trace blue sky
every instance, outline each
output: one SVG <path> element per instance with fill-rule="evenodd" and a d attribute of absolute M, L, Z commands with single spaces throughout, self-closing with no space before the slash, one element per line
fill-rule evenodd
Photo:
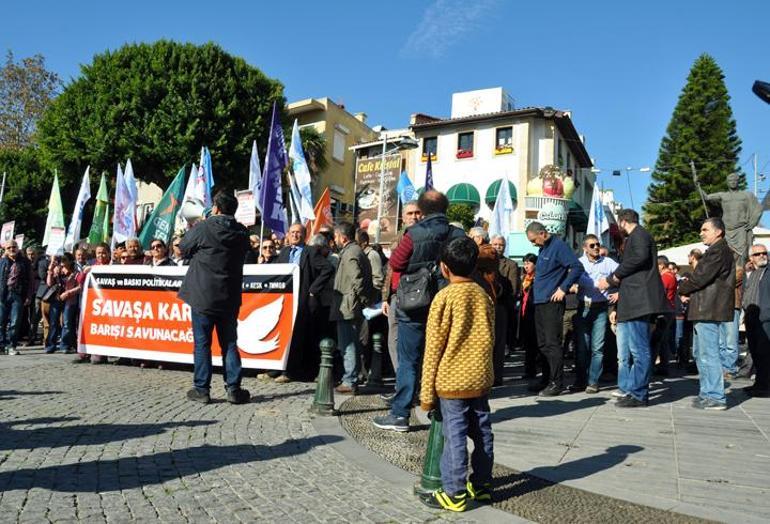
<path fill-rule="evenodd" d="M 0 48 L 13 50 L 18 57 L 40 52 L 65 80 L 78 74 L 80 64 L 88 63 L 94 54 L 132 42 L 165 38 L 200 43 L 212 40 L 285 84 L 288 100 L 327 96 L 346 105 L 351 112 L 366 111 L 370 123 L 403 128 L 414 111 L 448 117 L 452 92 L 497 86 L 505 87 L 519 106 L 550 106 L 572 110 L 577 129 L 586 136 L 588 151 L 603 171 L 599 179 L 628 206 L 630 202 L 626 179 L 609 176 L 613 169 L 654 165 L 660 141 L 693 61 L 703 52 L 713 55 L 724 71 L 743 148 L 742 161 L 751 181 L 750 154 L 759 153 L 759 167 L 770 175 L 770 109 L 749 91 L 754 79 L 770 80 L 770 47 L 766 43 L 770 2 L 758 0 L 726 3 L 709 0 L 624 2 L 612 1 L 576 2 L 572 1 L 524 2 L 509 0 L 440 0 L 376 3 L 345 0 L 325 2 L 185 2 L 136 0 L 129 2 L 23 2 L 12 0 L 4 6 Z M 646 196 L 648 174 L 632 173 L 631 185 L 637 210 Z M 760 185 L 760 194 L 770 188 L 770 181 Z"/>

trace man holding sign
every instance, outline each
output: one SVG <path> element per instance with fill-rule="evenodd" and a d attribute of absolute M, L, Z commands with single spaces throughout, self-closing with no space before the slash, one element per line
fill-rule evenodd
<path fill-rule="evenodd" d="M 237 201 L 233 195 L 221 191 L 214 196 L 211 216 L 195 225 L 182 239 L 180 246 L 183 258 L 190 261 L 189 269 L 181 286 L 178 297 L 190 306 L 194 341 L 194 387 L 186 394 L 190 400 L 206 403 L 210 402 L 210 386 L 212 374 L 212 335 L 215 328 L 221 349 L 228 402 L 236 404 L 248 403 L 250 396 L 249 392 L 241 388 L 242 370 L 237 345 L 237 319 L 240 308 L 244 258 L 249 247 L 248 235 L 245 227 L 237 222 L 233 216 L 238 206 Z"/>

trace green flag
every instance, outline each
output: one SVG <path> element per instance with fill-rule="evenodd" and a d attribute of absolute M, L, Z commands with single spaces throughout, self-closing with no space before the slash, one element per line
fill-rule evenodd
<path fill-rule="evenodd" d="M 55 172 L 54 178 L 49 199 L 48 209 L 48 213 L 42 245 L 47 246 L 49 242 L 54 241 L 58 244 L 61 243 L 61 246 L 57 245 L 56 248 L 63 246 L 65 225 L 63 209 L 58 180 L 58 173 Z"/>
<path fill-rule="evenodd" d="M 149 249 L 152 240 L 157 238 L 168 244 L 173 234 L 174 225 L 177 213 L 181 206 L 184 195 L 185 185 L 185 165 L 180 170 L 146 222 L 139 236 L 141 242 L 144 249 Z"/>
<path fill-rule="evenodd" d="M 105 242 L 108 242 L 110 238 L 109 232 L 110 230 L 110 221 L 111 217 L 110 212 L 110 207 L 108 203 L 104 216 L 103 227 Z"/>
<path fill-rule="evenodd" d="M 102 173 L 98 193 L 96 197 L 96 203 L 91 228 L 88 236 L 88 240 L 91 245 L 109 241 L 109 230 L 108 228 L 109 222 L 105 220 L 107 215 L 106 211 L 109 204 L 109 195 L 105 173 Z"/>

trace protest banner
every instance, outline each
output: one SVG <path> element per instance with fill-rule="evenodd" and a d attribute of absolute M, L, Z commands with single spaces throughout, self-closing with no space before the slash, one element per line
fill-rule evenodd
<path fill-rule="evenodd" d="M 65 228 L 63 227 L 53 226 L 49 228 L 48 245 L 45 253 L 50 256 L 60 256 L 63 254 L 63 250 L 66 234 Z"/>
<path fill-rule="evenodd" d="M 22 250 L 24 245 L 25 235 L 23 234 L 17 234 L 19 235 L 15 235 L 14 239 L 16 242 L 19 250 Z"/>
<path fill-rule="evenodd" d="M 247 227 L 256 224 L 256 211 L 254 194 L 252 190 L 244 190 L 235 192 L 235 195 L 238 201 L 238 207 L 235 214 L 235 220 Z"/>
<path fill-rule="evenodd" d="M 112 266 L 94 266 L 88 275 L 82 297 L 78 349 L 80 353 L 193 364 L 193 337 L 190 307 L 176 297 L 188 267 Z M 238 317 L 238 345 L 243 368 L 285 370 L 297 310 L 299 283 L 299 268 L 294 264 L 245 265 L 242 289 L 242 303 Z M 214 332 L 212 347 L 213 365 L 222 365 L 221 352 L 217 337 Z"/>
<path fill-rule="evenodd" d="M 7 241 L 13 240 L 14 234 L 15 225 L 15 221 L 11 221 L 3 224 L 0 233 L 0 240 L 4 246 Z"/>
<path fill-rule="evenodd" d="M 396 188 L 401 171 L 401 158 L 399 154 L 385 156 L 385 174 L 383 182 L 383 195 L 380 195 L 382 157 L 361 158 L 356 161 L 355 187 L 356 191 L 356 222 L 358 227 L 367 230 L 373 239 L 376 234 L 376 228 L 381 227 L 380 242 L 387 245 L 394 241 L 397 233 L 398 207 L 398 196 Z M 380 225 L 378 221 L 378 215 L 381 210 Z M 382 203 L 380 208 L 380 199 Z"/>

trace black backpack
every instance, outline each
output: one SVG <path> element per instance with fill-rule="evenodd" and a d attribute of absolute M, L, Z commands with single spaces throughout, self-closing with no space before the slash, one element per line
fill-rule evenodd
<path fill-rule="evenodd" d="M 438 260 L 421 267 L 413 273 L 401 274 L 396 294 L 398 307 L 403 311 L 408 312 L 428 308 L 436 294 L 449 284 L 443 276 L 440 269 Z M 441 252 L 444 245 L 460 235 L 453 232 L 454 226 L 450 226 L 447 236 L 443 242 Z"/>

